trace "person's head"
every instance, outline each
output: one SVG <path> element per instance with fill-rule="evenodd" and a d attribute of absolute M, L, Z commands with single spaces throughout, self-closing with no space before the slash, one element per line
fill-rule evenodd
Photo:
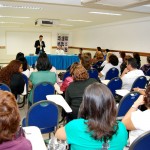
<path fill-rule="evenodd" d="M 124 52 L 119 52 L 120 56 L 124 62 L 124 59 L 126 55 L 126 53 Z"/>
<path fill-rule="evenodd" d="M 80 48 L 79 51 L 80 54 L 82 54 L 83 50 L 83 48 Z"/>
<path fill-rule="evenodd" d="M 16 60 L 20 60 L 20 59 L 24 58 L 24 53 L 20 52 L 18 54 L 17 52 L 16 59 Z"/>
<path fill-rule="evenodd" d="M 133 58 L 135 58 L 138 64 L 140 61 L 141 61 L 139 53 L 135 52 L 133 54 Z"/>
<path fill-rule="evenodd" d="M 102 137 L 106 138 L 111 138 L 114 133 L 116 132 L 114 127 L 116 124 L 116 117 L 117 113 L 116 104 L 113 96 L 110 90 L 105 85 L 95 82 L 87 87 L 84 92 L 83 97 L 83 98 L 79 111 L 79 118 L 82 118 L 88 120 L 87 124 L 89 129 L 93 134 L 94 139 L 101 139 Z"/>
<path fill-rule="evenodd" d="M 119 62 L 118 57 L 116 55 L 112 54 L 111 56 L 110 54 L 109 60 L 109 64 L 110 62 L 113 66 L 117 66 Z"/>
<path fill-rule="evenodd" d="M 150 65 L 150 56 L 147 56 L 147 61 Z"/>
<path fill-rule="evenodd" d="M 146 89 L 144 98 L 145 106 L 148 108 L 150 108 L 150 85 L 148 85 Z"/>
<path fill-rule="evenodd" d="M 106 58 L 107 62 L 109 62 L 109 57 L 113 54 L 110 52 L 108 52 Z"/>
<path fill-rule="evenodd" d="M 98 51 L 96 54 L 96 57 L 97 61 L 104 61 L 104 57 L 102 53 L 103 52 Z"/>
<path fill-rule="evenodd" d="M 40 41 L 42 41 L 43 37 L 43 35 L 40 35 L 39 38 Z"/>
<path fill-rule="evenodd" d="M 95 51 L 102 51 L 101 47 L 97 47 L 97 50 Z"/>
<path fill-rule="evenodd" d="M 79 62 L 76 62 L 72 64 L 70 68 L 70 74 L 72 75 L 73 74 L 74 70 L 76 67 L 76 66 L 80 64 Z"/>
<path fill-rule="evenodd" d="M 83 53 L 85 54 L 82 54 L 81 61 L 81 63 L 86 70 L 92 69 L 91 68 L 91 58 L 88 54 L 87 56 L 87 53 Z"/>
<path fill-rule="evenodd" d="M 52 66 L 50 62 L 46 53 L 41 53 L 37 60 L 37 64 L 36 67 L 38 71 L 44 71 L 49 70 L 53 67 Z"/>
<path fill-rule="evenodd" d="M 124 59 L 124 62 L 127 64 L 128 59 L 133 57 L 130 55 L 126 55 Z"/>
<path fill-rule="evenodd" d="M 13 140 L 14 137 L 19 128 L 20 121 L 20 117 L 17 102 L 16 104 L 16 100 L 12 93 L 4 91 L 1 91 L 0 89 L 0 144 L 2 144 L 4 142 Z"/>
<path fill-rule="evenodd" d="M 137 62 L 135 58 L 129 58 L 127 61 L 127 68 L 128 70 L 137 69 Z"/>
<path fill-rule="evenodd" d="M 89 77 L 87 70 L 80 64 L 78 64 L 75 68 L 72 74 L 72 76 L 74 81 L 79 81 L 88 79 Z"/>

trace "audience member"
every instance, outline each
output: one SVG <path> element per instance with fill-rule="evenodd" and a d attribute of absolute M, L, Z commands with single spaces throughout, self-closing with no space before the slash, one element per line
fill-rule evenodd
<path fill-rule="evenodd" d="M 109 49 L 105 49 L 103 52 L 104 57 L 104 61 L 105 59 L 106 61 L 107 53 L 111 51 Z"/>
<path fill-rule="evenodd" d="M 99 76 L 101 80 L 105 80 L 106 73 L 110 70 L 108 69 L 110 69 L 114 67 L 118 69 L 118 70 L 120 74 L 120 68 L 118 59 L 116 55 L 112 54 L 109 56 L 109 60 L 108 63 L 107 63 L 99 74 Z"/>
<path fill-rule="evenodd" d="M 60 55 L 64 55 L 64 51 L 62 47 L 63 46 L 57 46 L 56 54 Z"/>
<path fill-rule="evenodd" d="M 82 47 L 81 49 L 80 47 L 78 56 L 81 61 L 81 59 L 83 51 Z"/>
<path fill-rule="evenodd" d="M 120 53 L 119 51 L 120 58 L 119 59 L 119 63 L 122 64 L 124 62 L 126 54 L 125 52 L 121 51 Z"/>
<path fill-rule="evenodd" d="M 76 119 L 78 114 L 79 107 L 82 101 L 82 96 L 85 88 L 90 84 L 97 81 L 97 80 L 93 78 L 89 78 L 89 76 L 87 70 L 80 64 L 78 64 L 75 68 L 73 72 L 72 73 L 73 81 L 69 86 L 66 91 L 65 95 L 65 99 L 72 109 L 72 114 L 71 112 L 68 116 L 68 120 Z"/>
<path fill-rule="evenodd" d="M 15 96 L 17 99 L 17 95 L 21 95 L 19 94 L 23 93 L 24 89 L 25 82 L 21 73 L 22 73 L 23 69 L 22 71 L 22 66 L 23 66 L 21 61 L 17 60 L 12 60 L 8 65 L 0 70 L 0 82 L 3 83 L 4 83 L 10 87 L 11 91 Z"/>
<path fill-rule="evenodd" d="M 147 56 L 147 63 L 149 64 L 145 64 L 140 68 L 144 73 L 146 76 L 147 74 L 147 72 L 150 68 L 150 56 Z"/>
<path fill-rule="evenodd" d="M 102 63 L 101 67 L 104 67 L 109 61 L 109 57 L 114 53 L 108 52 L 106 58 L 106 60 Z"/>
<path fill-rule="evenodd" d="M 145 96 L 141 95 L 134 103 L 127 113 L 124 117 L 122 121 L 125 125 L 128 130 L 130 130 L 129 136 L 130 144 L 138 137 L 143 133 L 150 130 L 150 118 L 149 120 L 150 112 L 150 86 L 148 86 L 145 92 Z M 146 106 L 147 110 L 143 111 L 140 111 L 138 108 L 142 105 L 144 104 Z"/>
<path fill-rule="evenodd" d="M 137 68 L 138 70 L 141 66 L 141 61 L 139 53 L 134 52 L 133 54 L 133 58 L 135 58 L 137 62 Z"/>
<path fill-rule="evenodd" d="M 18 106 L 16 102 L 16 100 L 14 96 L 9 92 L 4 91 L 0 91 L 0 150 L 32 150 L 32 146 L 30 142 L 25 138 L 23 129 L 19 126 L 21 118 L 20 120 L 20 118 Z"/>
<path fill-rule="evenodd" d="M 90 70 L 91 69 L 91 65 L 92 61 L 91 60 L 91 56 L 86 53 L 83 53 L 81 59 L 81 63 L 86 70 Z"/>
<path fill-rule="evenodd" d="M 41 53 L 39 57 L 38 58 L 36 67 L 38 71 L 36 72 L 32 72 L 29 79 L 30 80 L 29 84 L 30 88 L 34 88 L 32 87 L 41 82 L 52 82 L 50 83 L 55 84 L 56 82 L 56 74 L 55 72 L 51 72 L 50 70 L 52 66 L 53 65 L 51 65 L 46 53 Z M 31 103 L 32 98 L 32 94 L 33 90 L 32 89 L 29 95 L 29 100 Z"/>
<path fill-rule="evenodd" d="M 123 82 L 122 89 L 126 89 L 130 91 L 133 83 L 139 76 L 144 76 L 144 74 L 142 70 L 138 70 L 137 67 L 137 62 L 135 58 L 129 58 L 127 61 L 127 68 L 125 68 L 121 76 L 122 82 Z"/>
<path fill-rule="evenodd" d="M 58 139 L 63 140 L 67 140 L 68 144 L 72 145 L 71 146 L 71 149 L 81 150 L 95 150 L 106 149 L 123 150 L 123 149 L 127 142 L 127 132 L 125 127 L 123 123 L 116 121 L 117 110 L 116 106 L 115 101 L 112 94 L 108 88 L 105 85 L 97 83 L 93 83 L 86 88 L 83 95 L 83 99 L 82 103 L 80 107 L 79 116 L 79 118 L 72 121 L 57 130 L 55 135 Z"/>

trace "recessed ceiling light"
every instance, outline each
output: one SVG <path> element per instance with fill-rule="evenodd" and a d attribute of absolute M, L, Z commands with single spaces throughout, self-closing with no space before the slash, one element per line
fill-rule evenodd
<path fill-rule="evenodd" d="M 78 22 L 91 22 L 93 21 L 83 20 L 77 20 L 71 19 L 67 19 L 67 21 L 71 21 Z"/>
<path fill-rule="evenodd" d="M 25 23 L 15 22 L 0 22 L 0 24 L 23 24 Z"/>
<path fill-rule="evenodd" d="M 6 5 L 0 4 L 0 8 L 11 8 L 24 9 L 29 9 L 38 10 L 43 8 L 38 7 L 24 6 L 16 6 Z"/>
<path fill-rule="evenodd" d="M 17 16 L 4 16 L 0 15 L 0 18 L 16 18 L 27 19 L 31 17 L 27 17 Z"/>
<path fill-rule="evenodd" d="M 58 25 L 65 26 L 72 26 L 74 25 L 64 24 L 60 24 Z"/>
<path fill-rule="evenodd" d="M 110 15 L 121 16 L 122 14 L 113 13 L 105 12 L 88 12 L 94 14 L 106 15 Z"/>

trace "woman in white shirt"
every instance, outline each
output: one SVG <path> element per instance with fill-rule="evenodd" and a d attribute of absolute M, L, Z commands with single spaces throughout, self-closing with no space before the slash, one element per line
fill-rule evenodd
<path fill-rule="evenodd" d="M 62 46 L 58 46 L 56 52 L 56 54 L 60 55 L 64 55 L 64 49 L 63 51 Z"/>

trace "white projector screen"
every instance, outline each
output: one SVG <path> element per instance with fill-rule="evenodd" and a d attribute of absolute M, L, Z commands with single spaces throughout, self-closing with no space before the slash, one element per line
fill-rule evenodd
<path fill-rule="evenodd" d="M 6 46 L 7 54 L 10 55 L 15 55 L 19 52 L 23 52 L 25 55 L 34 54 L 35 54 L 35 46 L 34 48 L 35 41 L 39 39 L 39 35 L 43 35 L 43 41 L 45 42 L 46 48 L 45 46 L 45 51 L 46 53 L 50 53 L 52 39 L 51 41 L 51 31 L 50 33 L 38 32 L 33 32 L 29 31 L 27 32 L 6 32 Z"/>

